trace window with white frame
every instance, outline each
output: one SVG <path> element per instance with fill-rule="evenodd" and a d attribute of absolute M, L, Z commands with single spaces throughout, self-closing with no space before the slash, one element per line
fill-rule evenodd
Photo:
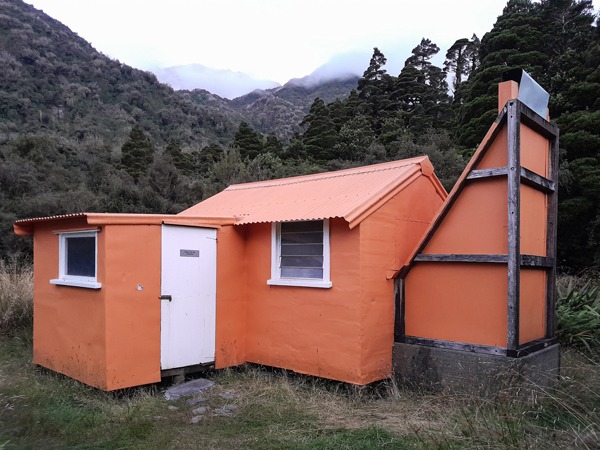
<path fill-rule="evenodd" d="M 92 230 L 88 231 L 82 231 L 64 232 L 58 233 L 59 241 L 59 277 L 49 281 L 53 284 L 99 289 L 101 285 L 97 280 L 97 230 Z"/>
<path fill-rule="evenodd" d="M 329 226 L 329 220 L 318 220 L 314 221 L 301 221 L 274 223 L 272 230 L 272 249 L 271 278 L 266 282 L 271 285 L 283 285 L 328 288 L 332 286 L 330 279 Z"/>

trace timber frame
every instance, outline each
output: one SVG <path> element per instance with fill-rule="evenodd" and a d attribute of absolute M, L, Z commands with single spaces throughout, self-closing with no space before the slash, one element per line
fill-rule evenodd
<path fill-rule="evenodd" d="M 480 147 L 455 185 L 440 213 L 436 218 L 426 236 L 420 244 L 409 263 L 395 275 L 395 342 L 512 357 L 522 357 L 556 343 L 556 315 L 555 310 L 556 288 L 556 244 L 557 222 L 559 129 L 540 116 L 518 99 L 511 99 L 505 105 Z M 499 264 L 507 266 L 508 275 L 507 322 L 506 347 L 499 347 L 422 338 L 405 335 L 405 309 L 404 278 L 415 263 Z M 508 181 L 508 254 L 422 254 L 424 249 L 450 210 L 465 186 L 491 177 L 506 177 Z M 544 270 L 546 274 L 546 299 L 545 338 L 519 345 L 520 270 Z M 547 203 L 546 232 L 546 256 L 522 254 L 520 250 L 520 211 L 521 183 L 545 194 Z M 547 179 L 521 166 L 521 146 L 520 127 L 522 123 L 549 141 Z M 474 170 L 504 126 L 508 129 L 508 166 Z"/>

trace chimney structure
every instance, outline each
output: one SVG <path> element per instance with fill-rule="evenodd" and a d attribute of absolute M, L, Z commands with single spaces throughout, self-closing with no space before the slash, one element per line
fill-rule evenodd
<path fill-rule="evenodd" d="M 559 348 L 556 337 L 555 301 L 556 295 L 556 241 L 558 154 L 558 129 L 548 121 L 548 93 L 524 71 L 519 69 L 505 74 L 499 86 L 499 115 L 492 125 L 407 265 L 396 274 L 396 319 L 393 357 L 394 375 L 398 381 L 445 390 L 495 389 L 533 380 L 535 385 L 549 386 L 555 383 L 559 372 Z"/>

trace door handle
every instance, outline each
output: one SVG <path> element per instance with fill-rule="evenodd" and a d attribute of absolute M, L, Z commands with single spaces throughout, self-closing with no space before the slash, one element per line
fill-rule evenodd
<path fill-rule="evenodd" d="M 158 298 L 161 300 L 168 300 L 170 303 L 172 300 L 172 296 L 170 295 L 162 295 Z"/>

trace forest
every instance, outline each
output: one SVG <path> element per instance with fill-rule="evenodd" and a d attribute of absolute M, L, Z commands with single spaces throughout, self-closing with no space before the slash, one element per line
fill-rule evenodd
<path fill-rule="evenodd" d="M 234 183 L 304 174 L 424 155 L 429 155 L 444 186 L 449 191 L 497 114 L 497 85 L 504 71 L 522 67 L 550 93 L 550 117 L 560 128 L 559 235 L 558 240 L 559 266 L 564 272 L 600 267 L 600 32 L 591 0 L 509 0 L 492 28 L 482 36 L 459 37 L 445 52 L 427 37 L 416 43 L 398 75 L 385 71 L 386 57 L 377 46 L 356 85 L 334 99 L 323 91 L 305 103 L 310 106 L 300 121 L 291 96 L 312 95 L 306 92 L 288 91 L 290 97 L 263 97 L 260 121 L 242 98 L 228 101 L 201 90 L 174 91 L 151 75 L 106 57 L 59 22 L 19 0 L 0 0 L 0 251 L 0 258 L 27 258 L 31 253 L 31 242 L 13 235 L 12 224 L 17 219 L 85 211 L 145 213 L 176 213 Z M 441 51 L 445 61 L 439 66 L 432 62 Z"/>

